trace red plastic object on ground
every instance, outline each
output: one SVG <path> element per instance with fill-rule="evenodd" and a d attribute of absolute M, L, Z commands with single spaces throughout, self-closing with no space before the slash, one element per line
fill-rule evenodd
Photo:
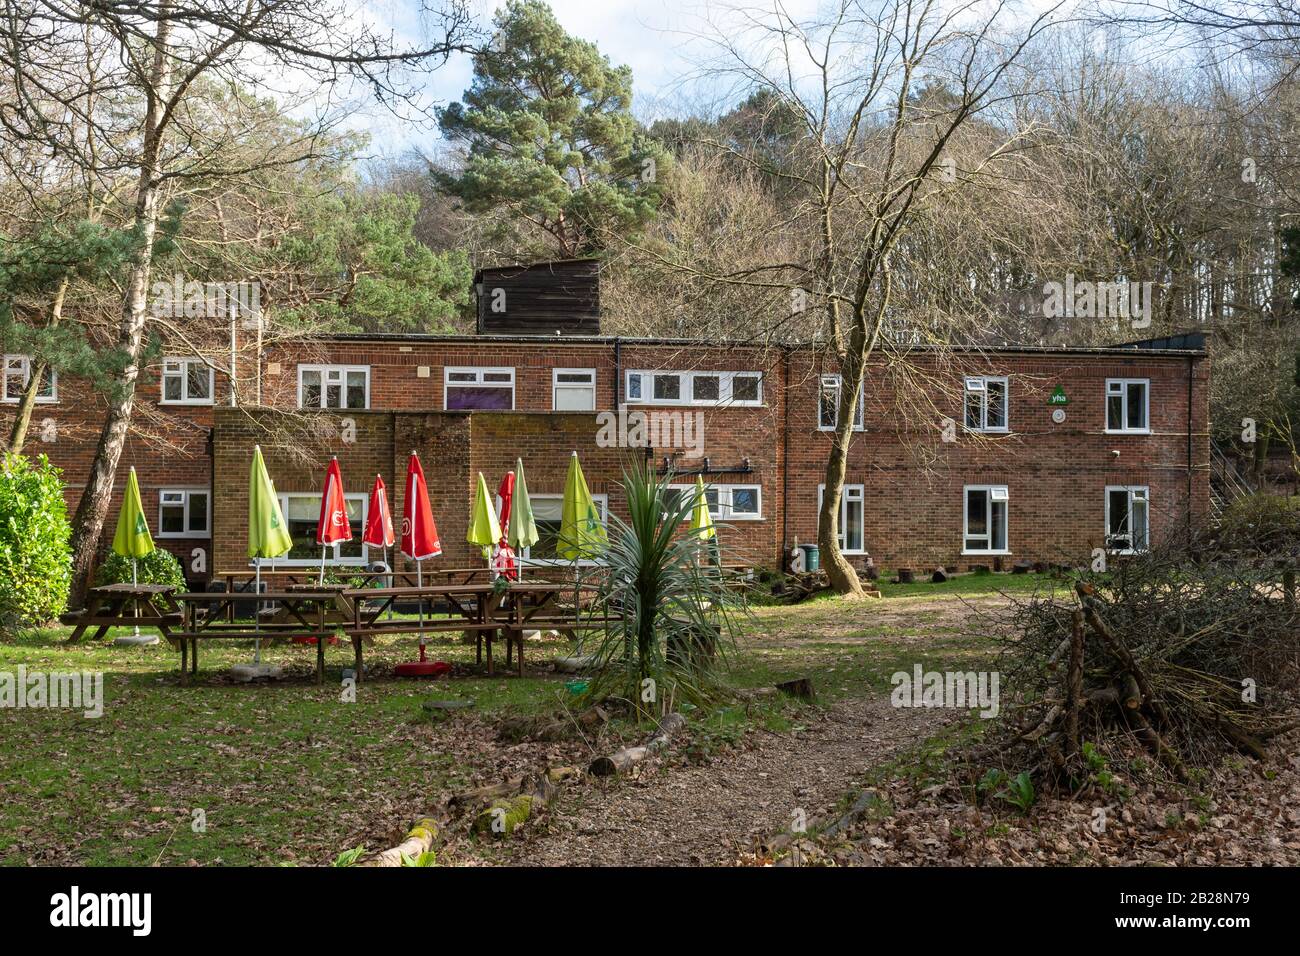
<path fill-rule="evenodd" d="M 418 677 L 435 677 L 450 673 L 453 668 L 451 663 L 444 661 L 427 661 L 425 654 L 425 646 L 420 644 L 420 660 L 416 662 L 408 662 L 395 665 L 394 670 L 395 676 Z"/>
<path fill-rule="evenodd" d="M 317 637 L 292 637 L 291 640 L 295 644 L 315 646 L 317 642 Z M 328 640 L 329 646 L 334 646 L 339 644 L 340 640 L 337 636 L 331 636 Z"/>

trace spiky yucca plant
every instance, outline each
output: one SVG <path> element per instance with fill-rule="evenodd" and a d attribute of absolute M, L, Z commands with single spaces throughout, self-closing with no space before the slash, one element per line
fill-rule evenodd
<path fill-rule="evenodd" d="M 679 493 L 668 488 L 672 475 L 656 478 L 646 463 L 636 460 L 624 469 L 622 483 L 629 519 L 609 515 L 609 546 L 591 577 L 598 595 L 585 611 L 595 626 L 607 615 L 612 619 L 595 652 L 594 675 L 586 697 L 597 701 L 611 696 L 628 700 L 640 716 L 656 716 L 670 710 L 679 699 L 703 705 L 720 693 L 719 673 L 745 610 L 743 598 L 724 581 L 719 537 L 704 540 L 687 528 L 696 497 L 694 490 Z"/>

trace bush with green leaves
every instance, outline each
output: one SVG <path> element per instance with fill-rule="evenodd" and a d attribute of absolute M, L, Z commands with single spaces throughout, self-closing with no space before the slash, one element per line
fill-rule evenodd
<path fill-rule="evenodd" d="M 43 455 L 34 461 L 23 456 L 8 454 L 0 465 L 0 624 L 8 626 L 32 626 L 46 623 L 62 612 L 66 606 L 71 580 L 70 530 L 60 473 Z"/>
<path fill-rule="evenodd" d="M 669 487 L 674 476 L 657 477 L 637 458 L 623 473 L 622 485 L 628 509 L 627 521 L 612 513 L 609 518 L 609 545 L 600 558 L 593 583 L 598 597 L 587 610 L 592 626 L 601 625 L 607 613 L 611 623 L 595 653 L 594 677 L 584 697 L 590 701 L 611 697 L 629 701 L 639 716 L 656 717 L 684 700 L 700 706 L 721 695 L 720 666 L 725 649 L 732 645 L 746 607 L 742 597 L 724 577 L 720 542 L 728 530 L 720 524 L 715 540 L 703 540 L 685 528 L 695 504 L 695 492 L 679 493 Z"/>
<path fill-rule="evenodd" d="M 170 585 L 178 591 L 186 590 L 184 575 L 178 560 L 169 552 L 159 548 L 148 555 L 137 560 L 135 583 Z M 132 559 L 111 552 L 96 570 L 96 585 L 133 582 Z"/>

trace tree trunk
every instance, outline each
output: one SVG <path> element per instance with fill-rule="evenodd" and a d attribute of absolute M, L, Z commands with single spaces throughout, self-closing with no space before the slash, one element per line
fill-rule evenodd
<path fill-rule="evenodd" d="M 851 343 L 848 352 L 841 364 L 841 382 L 838 400 L 837 421 L 824 478 L 824 489 L 818 520 L 818 544 L 821 562 L 831 586 L 838 594 L 860 598 L 865 596 L 857 573 L 844 557 L 839 546 L 839 524 L 841 503 L 847 468 L 847 457 L 851 444 L 864 363 L 855 343 Z M 864 520 L 866 505 L 863 501 Z"/>
<path fill-rule="evenodd" d="M 164 115 L 172 83 L 173 67 L 168 47 L 172 21 L 166 16 L 159 19 L 144 127 L 140 169 L 133 220 L 139 243 L 126 288 L 117 345 L 128 358 L 120 380 L 110 394 L 107 414 L 88 477 L 73 520 L 73 574 L 69 605 L 82 607 L 111 499 L 115 476 L 130 426 L 147 314 L 147 295 L 150 283 L 152 247 L 156 232 L 160 189 L 159 177 Z"/>
<path fill-rule="evenodd" d="M 23 449 L 43 377 L 49 369 L 48 363 L 33 358 L 29 370 L 29 377 L 16 411 L 9 441 L 9 451 L 15 454 L 21 454 Z M 61 281 L 52 302 L 47 328 L 53 328 L 59 325 L 69 280 L 66 275 Z"/>

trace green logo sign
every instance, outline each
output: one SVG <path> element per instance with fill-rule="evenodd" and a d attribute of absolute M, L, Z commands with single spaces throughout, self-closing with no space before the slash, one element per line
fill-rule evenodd
<path fill-rule="evenodd" d="M 143 513 L 139 513 L 136 517 L 135 526 L 135 534 L 147 534 L 148 530 Z"/>
<path fill-rule="evenodd" d="M 1063 406 L 1069 404 L 1069 400 L 1064 390 L 1063 386 L 1057 385 L 1049 398 L 1047 404 L 1054 406 Z"/>

